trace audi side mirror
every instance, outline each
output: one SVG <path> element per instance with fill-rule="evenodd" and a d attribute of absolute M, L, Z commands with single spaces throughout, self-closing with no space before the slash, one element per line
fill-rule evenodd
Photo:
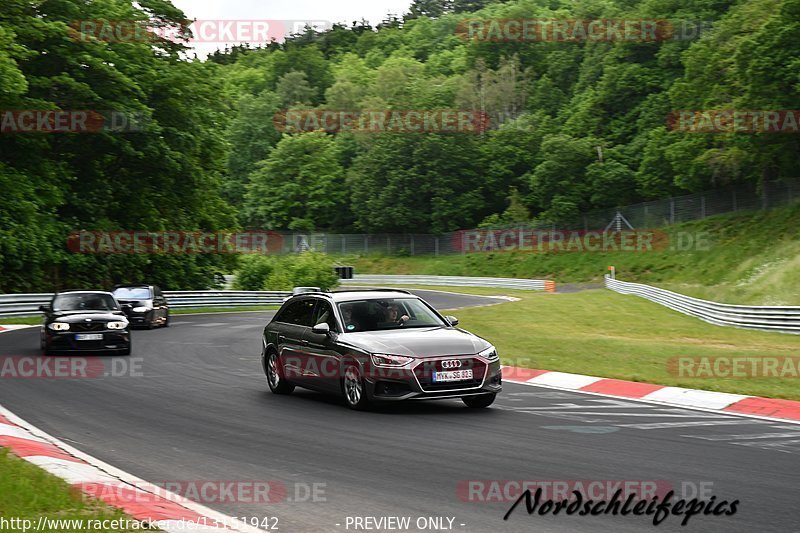
<path fill-rule="evenodd" d="M 326 334 L 330 333 L 330 328 L 329 324 L 323 322 L 314 326 L 311 331 L 316 334 Z"/>
<path fill-rule="evenodd" d="M 51 311 L 51 307 L 48 305 L 40 305 L 39 307 L 39 311 L 41 311 L 43 313 L 48 313 Z"/>
<path fill-rule="evenodd" d="M 459 319 L 453 316 L 445 316 L 445 318 L 451 326 L 456 327 L 459 323 Z"/>

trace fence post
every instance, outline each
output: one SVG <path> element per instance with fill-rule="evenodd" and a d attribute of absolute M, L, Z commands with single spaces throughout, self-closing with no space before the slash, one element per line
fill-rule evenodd
<path fill-rule="evenodd" d="M 389 235 L 387 235 L 386 241 L 387 255 L 391 255 L 391 236 Z"/>
<path fill-rule="evenodd" d="M 415 247 L 414 234 L 410 235 L 410 253 L 412 256 L 415 255 Z"/>
<path fill-rule="evenodd" d="M 701 219 L 707 218 L 706 217 L 706 200 L 704 195 L 702 196 L 701 197 Z"/>
<path fill-rule="evenodd" d="M 674 198 L 670 198 L 670 224 L 674 224 L 675 218 L 675 202 Z"/>
<path fill-rule="evenodd" d="M 346 254 L 346 235 L 342 235 L 341 238 L 341 248 L 342 254 Z"/>
<path fill-rule="evenodd" d="M 365 235 L 364 238 L 364 253 L 367 254 L 368 252 L 368 235 Z"/>
<path fill-rule="evenodd" d="M 437 236 L 436 235 L 434 243 L 435 251 L 435 256 L 438 257 L 439 255 L 439 237 Z"/>

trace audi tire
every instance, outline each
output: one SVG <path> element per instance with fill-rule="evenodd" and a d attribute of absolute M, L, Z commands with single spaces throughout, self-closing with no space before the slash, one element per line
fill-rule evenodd
<path fill-rule="evenodd" d="M 354 364 L 346 366 L 342 380 L 342 391 L 348 407 L 354 410 L 367 410 L 371 405 L 367 395 L 365 384 L 362 373 L 358 365 Z"/>
<path fill-rule="evenodd" d="M 279 357 L 277 353 L 273 351 L 268 353 L 265 368 L 267 383 L 271 391 L 275 394 L 283 395 L 290 394 L 294 391 L 295 386 L 285 379 L 282 368 L 279 361 Z"/>
<path fill-rule="evenodd" d="M 474 408 L 485 408 L 491 405 L 495 400 L 496 394 L 492 393 L 490 394 L 485 394 L 472 396 L 468 396 L 462 397 L 462 401 L 466 404 L 467 407 Z"/>

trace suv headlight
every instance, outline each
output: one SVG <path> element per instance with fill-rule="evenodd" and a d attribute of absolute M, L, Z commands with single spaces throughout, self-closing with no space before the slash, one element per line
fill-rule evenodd
<path fill-rule="evenodd" d="M 371 354 L 372 363 L 376 366 L 383 367 L 401 367 L 406 365 L 415 360 L 411 357 L 383 354 Z"/>
<path fill-rule="evenodd" d="M 126 322 L 120 321 L 117 321 L 113 322 L 109 322 L 106 327 L 110 330 L 120 330 L 125 329 L 125 327 L 129 324 Z"/>
<path fill-rule="evenodd" d="M 144 313 L 148 311 L 148 308 L 143 306 L 139 306 L 141 307 L 134 307 L 132 310 L 137 313 Z"/>
<path fill-rule="evenodd" d="M 68 331 L 70 328 L 70 323 L 54 322 L 48 325 L 49 328 L 54 331 Z"/>
<path fill-rule="evenodd" d="M 494 346 L 490 346 L 490 347 L 479 353 L 478 356 L 486 359 L 490 362 L 493 362 L 499 359 L 496 348 Z"/>

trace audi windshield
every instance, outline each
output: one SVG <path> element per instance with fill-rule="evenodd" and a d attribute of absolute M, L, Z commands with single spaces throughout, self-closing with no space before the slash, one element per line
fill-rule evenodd
<path fill-rule="evenodd" d="M 420 300 L 411 298 L 401 298 L 397 299 L 367 299 L 340 303 L 339 307 L 346 332 L 357 332 L 412 328 L 448 326 L 443 320 Z"/>

